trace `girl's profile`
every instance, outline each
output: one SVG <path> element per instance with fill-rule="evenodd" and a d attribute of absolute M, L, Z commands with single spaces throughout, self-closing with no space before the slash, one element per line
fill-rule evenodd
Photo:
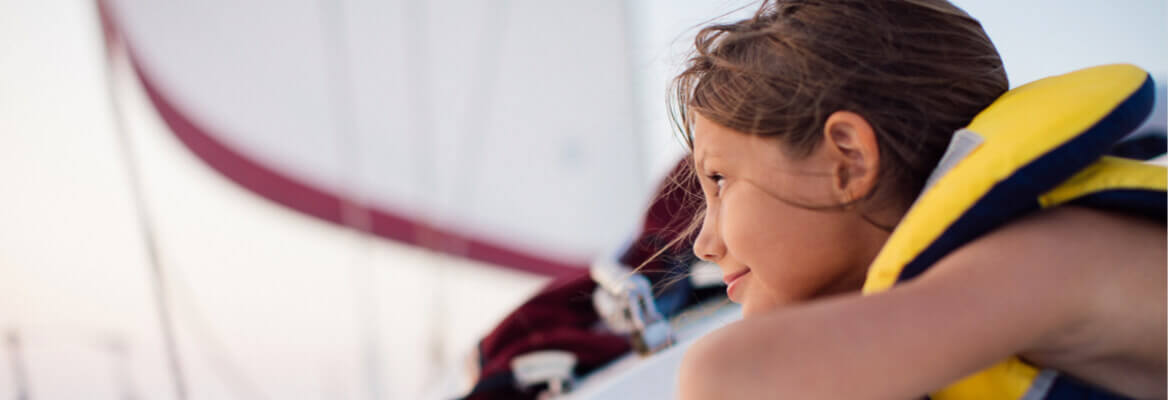
<path fill-rule="evenodd" d="M 700 182 L 705 206 L 693 249 L 697 257 L 720 265 L 730 299 L 743 305 L 745 318 L 700 340 L 687 353 L 679 380 L 682 398 L 979 398 L 969 393 L 1015 393 L 1017 398 L 1061 398 L 1064 393 L 1095 398 L 1165 398 L 1166 277 L 1163 167 L 1101 156 L 1112 143 L 1095 137 L 1120 137 L 1138 124 L 1147 74 L 1131 66 L 1099 67 L 1011 90 L 997 50 L 976 19 L 945 0 L 877 1 L 768 1 L 748 19 L 705 27 L 698 34 L 686 69 L 673 81 L 674 118 L 692 152 L 692 168 Z M 1136 175 L 1153 177 L 1148 186 L 1107 192 L 1140 192 L 1112 202 L 1101 188 L 1054 201 L 1050 194 L 1103 175 L 1129 181 Z M 923 244 L 915 265 L 893 262 L 902 278 L 876 290 L 874 264 L 907 242 Z M 948 176 L 951 157 L 987 160 L 984 196 L 968 178 Z M 922 225 L 949 223 L 929 217 L 954 213 L 953 228 L 924 239 L 902 239 L 926 231 Z M 1074 127 L 1068 120 L 1087 118 L 1081 108 L 1099 116 Z M 1016 152 L 1034 157 L 1018 161 L 994 154 Z M 980 178 L 981 171 L 967 164 L 960 173 Z M 1033 210 L 998 212 L 1031 201 Z M 1153 198 L 1150 214 L 1135 208 Z M 1005 170 L 999 183 L 988 175 Z M 918 217 L 927 206 L 938 212 Z M 950 239 L 968 230 L 968 239 Z M 925 198 L 927 191 L 949 191 Z"/>

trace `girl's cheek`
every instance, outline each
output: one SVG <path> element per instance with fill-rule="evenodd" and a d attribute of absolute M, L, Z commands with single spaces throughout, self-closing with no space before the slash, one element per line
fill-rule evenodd
<path fill-rule="evenodd" d="M 745 253 L 736 253 L 737 260 L 750 266 L 750 261 L 756 259 L 759 242 L 763 241 L 767 229 L 767 223 L 757 211 L 748 203 L 740 201 L 732 195 L 724 199 L 725 203 L 721 209 L 721 216 L 724 238 L 728 247 L 732 246 L 737 250 Z"/>

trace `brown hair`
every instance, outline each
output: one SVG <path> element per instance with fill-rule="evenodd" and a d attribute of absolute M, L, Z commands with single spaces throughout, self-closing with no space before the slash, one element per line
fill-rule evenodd
<path fill-rule="evenodd" d="M 874 130 L 882 161 L 876 189 L 863 198 L 840 205 L 794 205 L 817 209 L 838 209 L 858 204 L 909 207 L 940 159 L 952 135 L 1010 87 L 999 55 L 978 21 L 945 0 L 765 0 L 751 18 L 731 23 L 719 23 L 700 29 L 694 41 L 694 52 L 681 74 L 674 78 L 670 103 L 674 126 L 693 151 L 693 112 L 697 112 L 712 122 L 749 135 L 776 138 L 793 157 L 807 157 L 821 142 L 823 126 L 833 111 L 848 110 L 864 117 Z M 689 192 L 675 220 L 691 218 L 670 240 L 636 269 L 640 270 L 659 256 L 689 250 L 701 225 L 704 206 L 693 169 L 690 162 L 673 173 L 659 195 L 677 191 Z M 871 224 L 886 230 L 893 229 L 865 217 Z"/>
<path fill-rule="evenodd" d="M 729 24 L 715 24 L 701 29 L 694 40 L 695 49 L 683 72 L 672 81 L 670 110 L 674 125 L 692 151 L 692 117 L 695 112 L 717 124 L 751 135 L 776 138 L 793 157 L 807 156 L 820 144 L 825 120 L 834 111 L 847 110 L 861 114 L 874 129 L 881 157 L 877 187 L 864 197 L 842 205 L 795 205 L 816 209 L 838 209 L 862 202 L 907 207 L 922 189 L 927 178 L 943 154 L 953 132 L 962 127 L 1009 88 L 1000 56 L 978 21 L 945 0 L 764 0 L 752 17 Z M 690 195 L 682 210 L 692 221 L 639 268 L 662 254 L 690 248 L 705 212 L 700 195 Z M 683 171 L 670 176 L 665 192 L 698 187 L 691 165 Z M 881 229 L 893 229 L 868 219 Z"/>
<path fill-rule="evenodd" d="M 776 138 L 793 157 L 809 155 L 820 144 L 825 120 L 834 111 L 847 110 L 861 114 L 874 129 L 881 157 L 877 189 L 862 199 L 908 207 L 943 153 L 953 132 L 965 125 L 1009 87 L 999 54 L 977 20 L 945 0 L 766 0 L 751 18 L 732 23 L 711 25 L 700 30 L 694 42 L 695 49 L 684 71 L 673 80 L 671 113 L 676 127 L 692 150 L 692 112 L 717 124 L 751 135 Z"/>

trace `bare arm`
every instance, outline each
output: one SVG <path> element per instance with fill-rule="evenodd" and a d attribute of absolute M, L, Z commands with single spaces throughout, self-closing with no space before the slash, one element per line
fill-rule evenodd
<path fill-rule="evenodd" d="M 1049 213 L 1011 225 L 953 253 L 920 278 L 881 294 L 864 297 L 854 294 L 788 308 L 728 326 L 702 339 L 689 350 L 681 370 L 680 390 L 684 399 L 756 398 L 834 399 L 843 398 L 904 399 L 918 397 L 1045 340 L 1053 333 L 1081 329 L 1096 278 L 1082 255 L 1092 249 L 1069 248 L 1061 236 L 1048 234 L 1057 227 L 1058 213 Z"/>

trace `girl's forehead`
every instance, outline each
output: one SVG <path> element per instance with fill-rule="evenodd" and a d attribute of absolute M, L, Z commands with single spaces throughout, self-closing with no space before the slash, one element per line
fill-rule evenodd
<path fill-rule="evenodd" d="M 716 157 L 721 149 L 720 138 L 719 132 L 713 132 L 717 129 L 716 125 L 697 115 L 694 120 L 694 124 L 691 130 L 694 157 L 695 161 L 699 167 L 703 165 L 704 161 L 712 157 Z"/>
<path fill-rule="evenodd" d="M 721 132 L 724 128 L 695 113 L 693 124 L 691 131 L 691 138 L 696 150 L 699 146 L 708 148 L 712 144 L 716 145 L 719 139 Z"/>
<path fill-rule="evenodd" d="M 719 130 L 715 129 L 703 131 L 694 143 L 693 156 L 695 166 L 701 169 L 706 169 L 712 162 L 717 164 L 716 168 L 727 169 L 739 164 L 755 159 L 757 150 L 753 149 L 751 136 L 724 129 Z"/>
<path fill-rule="evenodd" d="M 695 156 L 711 157 L 723 153 L 735 153 L 744 151 L 756 145 L 759 137 L 735 131 L 729 128 L 724 127 L 706 119 L 698 117 L 695 121 L 692 132 Z"/>

